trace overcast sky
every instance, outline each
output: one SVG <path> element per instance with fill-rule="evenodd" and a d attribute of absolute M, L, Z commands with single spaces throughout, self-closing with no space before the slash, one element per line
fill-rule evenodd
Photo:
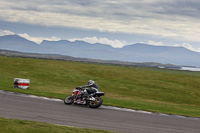
<path fill-rule="evenodd" d="M 12 34 L 17 34 L 28 39 L 40 43 L 43 39 L 50 40 L 83 40 L 92 43 L 96 43 L 96 42 L 108 44 L 114 47 L 119 47 L 136 43 L 147 43 L 152 45 L 175 46 L 183 46 L 192 50 L 200 52 L 200 0 L 125 0 L 121 1 L 117 0 L 45 0 L 0 0 L 0 36 Z"/>

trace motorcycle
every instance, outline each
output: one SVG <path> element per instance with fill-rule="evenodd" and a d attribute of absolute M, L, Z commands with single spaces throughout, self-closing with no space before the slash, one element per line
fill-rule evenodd
<path fill-rule="evenodd" d="M 89 88 L 81 87 L 76 87 L 75 89 L 74 87 L 73 93 L 65 98 L 64 101 L 65 104 L 70 105 L 73 103 L 76 104 L 88 105 L 91 108 L 97 108 L 101 106 L 103 102 L 103 99 L 102 101 L 101 96 L 104 96 L 105 94 L 104 92 L 100 92 L 98 91 L 93 94 L 93 96 L 90 96 L 90 95 L 87 90 Z"/>

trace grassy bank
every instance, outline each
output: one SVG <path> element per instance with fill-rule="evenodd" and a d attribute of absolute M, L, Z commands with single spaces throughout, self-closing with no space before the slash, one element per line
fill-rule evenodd
<path fill-rule="evenodd" d="M 0 117 L 0 133 L 113 133 L 109 131 L 98 130 L 90 129 L 77 128 L 73 127 L 61 126 L 44 123 L 35 122 L 22 120 L 11 119 L 7 119 L 3 118 Z"/>
<path fill-rule="evenodd" d="M 0 68 L 0 89 L 3 90 L 38 95 L 63 99 L 66 95 L 70 94 L 73 88 L 77 86 L 85 85 L 90 78 L 94 80 L 100 85 L 100 90 L 106 92 L 107 96 L 103 97 L 104 101 L 104 105 L 110 105 L 135 109 L 172 114 L 176 114 L 189 116 L 200 117 L 200 72 L 196 72 L 182 71 L 159 69 L 135 67 L 128 68 L 124 66 L 95 64 L 74 62 L 61 61 L 23 58 L 3 57 L 0 56 L 1 65 Z M 31 80 L 30 90 L 13 89 L 13 78 L 27 78 Z"/>

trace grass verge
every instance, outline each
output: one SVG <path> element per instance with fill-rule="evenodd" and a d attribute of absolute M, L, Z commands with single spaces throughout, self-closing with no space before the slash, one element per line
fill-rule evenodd
<path fill-rule="evenodd" d="M 109 131 L 99 130 L 89 129 L 81 128 L 71 127 L 55 125 L 51 124 L 36 122 L 29 121 L 23 120 L 10 119 L 2 118 L 0 116 L 0 133 L 113 133 Z"/>

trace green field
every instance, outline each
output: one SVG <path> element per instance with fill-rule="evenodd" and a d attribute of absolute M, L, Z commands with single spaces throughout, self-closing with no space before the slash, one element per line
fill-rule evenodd
<path fill-rule="evenodd" d="M 106 96 L 101 98 L 105 99 L 103 105 L 110 105 L 140 110 L 144 110 L 154 112 L 158 112 L 170 114 L 175 114 L 187 116 L 200 117 L 200 72 L 195 72 L 172 70 L 159 69 L 153 68 L 131 67 L 112 65 L 108 65 L 89 63 L 72 62 L 51 60 L 7 57 L 0 56 L 0 78 L 1 90 L 11 91 L 29 94 L 39 95 L 63 99 L 67 95 L 71 93 L 74 87 L 78 86 L 85 85 L 89 79 L 93 79 L 100 87 L 100 91 L 106 92 Z M 13 82 L 14 78 L 26 78 L 31 80 L 30 89 L 26 90 L 18 89 L 13 88 Z"/>
<path fill-rule="evenodd" d="M 22 120 L 11 119 L 7 119 L 3 118 L 0 117 L 0 133 L 112 133 L 114 132 L 99 130 L 89 129 L 79 128 L 63 126 L 55 125 L 44 123 L 35 122 Z"/>

